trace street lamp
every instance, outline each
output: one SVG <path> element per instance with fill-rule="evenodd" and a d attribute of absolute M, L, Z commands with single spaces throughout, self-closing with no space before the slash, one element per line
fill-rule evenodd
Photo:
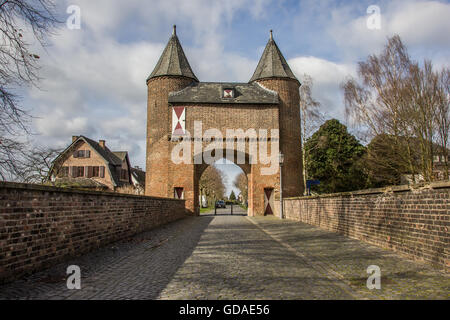
<path fill-rule="evenodd" d="M 283 205 L 282 188 L 282 168 L 284 160 L 284 156 L 280 151 L 279 154 L 279 159 L 280 173 L 279 171 L 280 179 L 280 219 L 283 219 Z"/>

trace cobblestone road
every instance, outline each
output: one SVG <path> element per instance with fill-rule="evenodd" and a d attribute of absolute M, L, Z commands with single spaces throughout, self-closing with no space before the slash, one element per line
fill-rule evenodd
<path fill-rule="evenodd" d="M 394 253 L 353 240 L 304 224 L 270 217 L 250 218 L 237 211 L 233 216 L 225 215 L 223 208 L 217 216 L 209 215 L 184 219 L 117 243 L 25 278 L 0 287 L 0 299 L 450 299 L 450 275 L 435 270 L 424 264 L 410 261 Z M 80 266 L 82 274 L 81 290 L 67 290 L 65 282 L 65 269 L 72 264 Z M 368 290 L 366 286 L 367 275 L 366 270 L 369 265 L 378 265 L 381 269 L 381 290 Z"/>

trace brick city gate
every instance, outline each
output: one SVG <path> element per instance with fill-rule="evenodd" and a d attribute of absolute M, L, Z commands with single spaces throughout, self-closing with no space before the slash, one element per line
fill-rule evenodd
<path fill-rule="evenodd" d="M 278 214 L 278 207 L 274 203 L 279 201 L 280 181 L 278 166 L 279 152 L 284 155 L 282 175 L 284 197 L 303 195 L 303 186 L 301 152 L 299 102 L 299 82 L 292 72 L 272 37 L 272 33 L 254 74 L 248 83 L 199 82 L 191 68 L 180 44 L 174 27 L 173 33 L 155 68 L 147 80 L 148 94 L 147 127 L 146 195 L 181 198 L 186 199 L 186 207 L 189 212 L 198 216 L 200 207 L 198 185 L 201 175 L 208 165 L 222 158 L 226 158 L 241 167 L 248 179 L 249 216 L 264 215 L 270 211 L 274 214 Z"/>

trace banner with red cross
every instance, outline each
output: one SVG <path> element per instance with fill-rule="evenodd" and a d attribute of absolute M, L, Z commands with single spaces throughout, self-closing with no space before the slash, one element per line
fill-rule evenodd
<path fill-rule="evenodd" d="M 180 135 L 184 135 L 185 133 L 185 107 L 173 107 L 172 122 L 172 135 L 175 136 Z"/>

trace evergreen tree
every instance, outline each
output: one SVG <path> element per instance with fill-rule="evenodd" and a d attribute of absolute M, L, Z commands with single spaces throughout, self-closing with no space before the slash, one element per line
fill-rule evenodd
<path fill-rule="evenodd" d="M 234 201 L 236 200 L 236 197 L 233 190 L 232 190 L 229 197 L 229 200 Z"/>
<path fill-rule="evenodd" d="M 342 192 L 356 190 L 366 187 L 367 176 L 363 169 L 362 161 L 361 160 L 366 151 L 364 146 L 360 144 L 354 136 L 348 133 L 346 125 L 341 124 L 336 118 L 325 122 L 307 141 L 305 147 L 308 159 L 307 164 L 310 179 L 315 179 L 320 180 L 320 184 L 312 187 L 312 190 L 322 193 L 327 193 Z"/>

